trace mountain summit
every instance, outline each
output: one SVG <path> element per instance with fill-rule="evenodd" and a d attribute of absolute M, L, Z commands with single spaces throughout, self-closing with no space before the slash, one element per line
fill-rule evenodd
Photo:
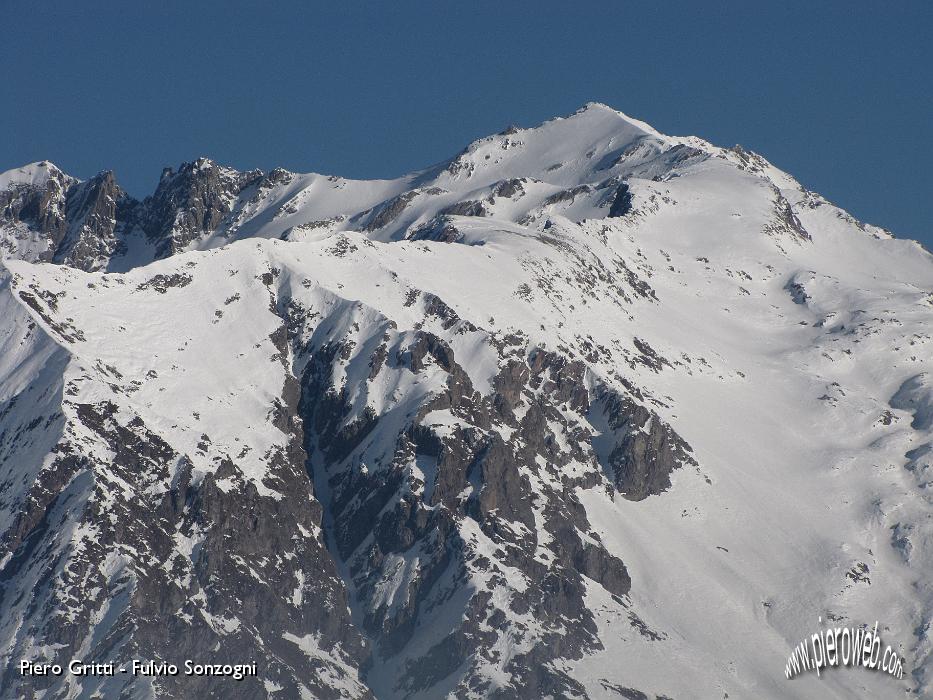
<path fill-rule="evenodd" d="M 240 172 L 202 158 L 165 171 L 154 193 L 140 202 L 126 195 L 107 172 L 82 183 L 43 161 L 0 177 L 0 552 L 0 697 L 461 698 L 846 698 L 931 693 L 932 522 L 929 516 L 933 258 L 920 246 L 851 217 L 754 153 L 660 133 L 603 105 L 590 104 L 572 115 L 479 139 L 448 161 L 394 180 L 364 181 L 281 170 Z M 787 681 L 782 670 L 792 648 L 823 624 L 851 626 L 878 621 L 909 672 L 904 681 L 852 668 Z M 21 675 L 19 661 L 256 664 L 256 673 L 237 681 L 210 675 Z"/>
<path fill-rule="evenodd" d="M 738 150 L 721 150 L 697 138 L 671 138 L 602 104 L 590 103 L 568 117 L 554 119 L 530 130 L 511 127 L 500 134 L 475 141 L 454 158 L 436 167 L 393 180 L 357 181 L 315 174 L 297 175 L 278 168 L 267 174 L 257 170 L 240 173 L 203 157 L 175 168 L 165 168 L 155 192 L 141 202 L 129 198 L 115 183 L 112 173 L 102 173 L 86 183 L 70 177 L 46 161 L 0 174 L 0 248 L 11 258 L 60 262 L 85 270 L 124 271 L 183 251 L 216 247 L 245 237 L 286 238 L 310 230 L 363 230 L 382 241 L 422 235 L 454 215 L 494 217 L 519 222 L 556 212 L 574 220 L 605 215 L 600 209 L 611 207 L 620 184 L 631 178 L 660 180 L 676 176 L 687 166 L 712 157 L 728 160 L 745 169 L 764 169 L 780 186 L 797 186 L 757 156 Z M 496 207 L 496 198 L 509 200 Z M 87 222 L 89 206 L 95 215 Z"/>

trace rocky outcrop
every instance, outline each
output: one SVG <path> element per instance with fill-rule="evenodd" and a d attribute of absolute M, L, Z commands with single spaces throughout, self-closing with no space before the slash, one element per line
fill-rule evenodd
<path fill-rule="evenodd" d="M 394 222 L 405 210 L 408 206 L 419 194 L 418 190 L 412 190 L 390 199 L 379 205 L 369 212 L 364 212 L 361 216 L 368 214 L 368 218 L 361 228 L 362 231 L 372 232 L 383 228 Z"/>
<path fill-rule="evenodd" d="M 372 641 L 369 680 L 373 687 L 394 688 L 391 698 L 428 697 L 439 687 L 451 688 L 453 698 L 489 689 L 489 697 L 532 698 L 581 694 L 582 687 L 552 662 L 578 658 L 601 647 L 594 617 L 585 602 L 585 578 L 621 601 L 632 584 L 626 565 L 605 548 L 591 528 L 574 489 L 597 486 L 620 489 L 629 498 L 641 498 L 669 487 L 669 472 L 690 459 L 687 444 L 636 399 L 604 389 L 591 398 L 584 363 L 544 349 L 527 348 L 520 340 L 499 346 L 501 368 L 488 395 L 479 393 L 447 339 L 426 330 L 404 330 L 386 323 L 379 343 L 353 334 L 319 343 L 301 321 L 312 314 L 293 303 L 289 325 L 297 364 L 303 365 L 300 408 L 310 472 L 323 499 L 335 557 L 343 564 L 363 633 Z M 410 375 L 429 384 L 439 371 L 444 380 L 413 412 L 374 411 L 363 398 Z M 442 319 L 446 334 L 483 332 L 459 319 L 436 295 L 421 296 L 426 315 Z M 615 447 L 605 456 L 591 446 L 604 419 Z M 511 681 L 493 692 L 486 671 L 498 663 Z M 443 637 L 428 643 L 437 616 L 458 621 Z M 349 365 L 365 362 L 370 371 L 345 384 L 337 380 Z M 499 655 L 503 638 L 525 650 L 504 661 Z M 594 411 L 606 416 L 591 423 Z M 343 325 L 337 318 L 322 324 Z"/>
<path fill-rule="evenodd" d="M 109 171 L 100 174 L 87 181 L 73 185 L 67 193 L 65 214 L 68 222 L 67 234 L 55 251 L 51 261 L 89 271 L 105 268 L 110 259 L 126 250 L 125 234 L 135 225 L 137 202 L 126 194 L 116 183 L 113 173 Z"/>
<path fill-rule="evenodd" d="M 163 258 L 183 250 L 193 242 L 216 230 L 231 212 L 238 197 L 248 188 L 261 182 L 264 174 L 259 170 L 240 172 L 216 164 L 205 158 L 182 164 L 177 171 L 166 167 L 153 195 L 142 203 L 141 226 L 150 241 L 155 245 L 156 257 Z"/>
<path fill-rule="evenodd" d="M 628 183 L 622 182 L 618 187 L 612 199 L 608 215 L 611 218 L 618 217 L 622 217 L 629 213 L 632 209 L 632 196 Z"/>
<path fill-rule="evenodd" d="M 27 259 L 46 260 L 51 259 L 67 232 L 66 199 L 68 190 L 76 183 L 75 179 L 63 173 L 53 165 L 44 161 L 22 169 L 23 173 L 20 180 L 14 180 L 6 190 L 0 192 L 0 219 L 11 231 L 3 241 L 3 247 L 8 254 Z"/>
<path fill-rule="evenodd" d="M 238 199 L 251 186 L 261 182 L 279 184 L 286 181 L 285 171 L 276 170 L 265 177 L 259 170 L 241 173 L 202 158 L 182 165 L 177 172 L 167 167 L 154 194 L 140 202 L 127 195 L 117 184 L 113 173 L 108 171 L 82 182 L 64 174 L 54 166 L 45 162 L 28 166 L 20 182 L 14 182 L 0 194 L 0 243 L 10 257 L 58 263 L 89 271 L 106 269 L 111 261 L 127 253 L 129 237 L 140 233 L 145 236 L 155 258 L 169 256 L 216 231 L 235 207 Z M 148 261 L 145 255 L 136 264 Z"/>
<path fill-rule="evenodd" d="M 591 408 L 591 417 L 606 428 L 599 436 L 594 437 L 594 448 L 603 455 L 603 463 L 620 493 L 630 500 L 641 500 L 649 496 L 661 493 L 671 487 L 670 474 L 684 464 L 695 464 L 689 445 L 667 424 L 645 407 L 636 403 L 629 397 L 608 389 L 601 389 Z"/>
<path fill-rule="evenodd" d="M 130 197 L 117 185 L 112 172 L 103 172 L 83 183 L 65 175 L 49 163 L 30 166 L 42 173 L 41 177 L 32 177 L 30 181 L 15 183 L 0 194 L 0 226 L 9 232 L 4 246 L 12 257 L 53 262 L 89 271 L 105 268 L 112 257 L 125 251 L 124 234 L 133 228 L 138 203 Z"/>
<path fill-rule="evenodd" d="M 452 218 L 445 216 L 441 216 L 433 219 L 426 223 L 416 227 L 409 232 L 407 236 L 408 240 L 427 240 L 445 243 L 453 243 L 463 241 L 463 234 L 457 227 Z"/>
<path fill-rule="evenodd" d="M 162 676 L 152 681 L 157 697 L 264 697 L 271 683 L 289 697 L 369 698 L 358 671 L 365 656 L 364 642 L 349 620 L 345 587 L 320 536 L 322 512 L 306 472 L 300 421 L 282 425 L 291 436 L 290 448 L 275 455 L 266 482 L 278 491 L 275 495 L 261 494 L 253 483 L 243 479 L 235 458 L 225 461 L 209 476 L 193 474 L 190 460 L 149 429 L 139 417 L 128 418 L 115 403 L 65 404 L 68 428 L 54 450 L 58 457 L 41 473 L 27 500 L 21 505 L 14 526 L 3 533 L 2 551 L 9 555 L 0 577 L 0 607 L 15 615 L 29 611 L 30 626 L 17 632 L 18 647 L 8 659 L 28 658 L 31 640 L 57 640 L 45 661 L 65 665 L 74 657 L 89 662 L 127 664 L 133 659 L 182 664 L 186 658 L 202 663 L 257 663 L 262 673 L 237 682 L 210 677 Z M 0 673 L 0 696 L 31 697 L 62 682 L 57 676 L 24 677 L 8 668 Z M 86 693 L 99 692 L 108 697 L 134 693 L 149 681 L 130 674 L 79 679 Z M 297 394 L 283 390 L 284 412 L 295 416 Z"/>

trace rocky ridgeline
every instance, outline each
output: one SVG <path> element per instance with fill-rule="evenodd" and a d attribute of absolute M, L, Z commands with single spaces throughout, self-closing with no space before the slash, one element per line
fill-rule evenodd
<path fill-rule="evenodd" d="M 230 212 L 239 195 L 246 189 L 263 179 L 261 171 L 240 173 L 202 158 L 182 165 L 177 170 L 166 168 L 154 193 L 141 202 L 132 198 L 117 185 L 113 173 L 108 170 L 84 182 L 64 174 L 54 166 L 45 162 L 26 167 L 45 171 L 47 176 L 24 182 L 14 182 L 0 194 L 0 243 L 9 257 L 59 263 L 90 271 L 106 269 L 113 259 L 125 257 L 136 237 L 153 249 L 148 259 L 163 258 L 183 250 L 191 242 L 215 231 Z"/>

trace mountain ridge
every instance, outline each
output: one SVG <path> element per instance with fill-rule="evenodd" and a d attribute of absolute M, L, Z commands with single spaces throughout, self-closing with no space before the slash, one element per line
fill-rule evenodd
<path fill-rule="evenodd" d="M 69 695 L 418 698 L 787 697 L 876 697 L 900 687 L 880 674 L 844 670 L 789 682 L 780 673 L 789 651 L 823 618 L 858 624 L 879 618 L 910 672 L 903 686 L 920 694 L 930 688 L 929 581 L 929 398 L 933 260 L 920 246 L 862 224 L 752 153 L 652 133 L 598 104 L 536 127 L 480 138 L 444 164 L 394 180 L 368 182 L 311 174 L 224 171 L 206 162 L 166 173 L 128 252 L 97 252 L 61 265 L 6 258 L 0 305 L 0 611 L 0 662 L 8 668 L 23 655 L 174 659 L 195 652 L 226 663 L 259 654 L 262 674 L 233 686 L 207 678 L 30 679 L 0 672 L 2 692 Z"/>
<path fill-rule="evenodd" d="M 0 246 L 11 257 L 68 260 L 69 264 L 89 270 L 106 268 L 121 271 L 182 250 L 221 245 L 240 236 L 235 230 L 245 223 L 247 236 L 252 235 L 249 210 L 262 205 L 256 198 L 280 195 L 290 181 L 296 184 L 277 212 L 261 212 L 264 217 L 293 218 L 298 228 L 328 226 L 332 231 L 357 225 L 367 210 L 353 211 L 344 206 L 326 208 L 319 218 L 288 217 L 288 212 L 301 206 L 301 198 L 314 198 L 314 184 L 323 180 L 354 189 L 358 203 L 368 201 L 394 216 L 423 191 L 438 193 L 466 177 L 482 183 L 481 171 L 487 164 L 474 159 L 481 151 L 488 160 L 491 145 L 508 150 L 521 134 L 537 139 L 545 138 L 549 130 L 590 133 L 595 123 L 597 132 L 588 145 L 573 144 L 590 157 L 601 149 L 603 156 L 593 171 L 620 171 L 613 159 L 624 160 L 659 145 L 681 158 L 716 157 L 767 178 L 779 189 L 802 190 L 800 184 L 760 156 L 737 146 L 727 150 L 696 137 L 666 137 L 649 125 L 603 104 L 590 102 L 569 115 L 553 118 L 531 128 L 511 127 L 497 134 L 474 140 L 457 155 L 428 168 L 387 180 L 354 180 L 311 172 L 303 174 L 276 168 L 266 174 L 260 170 L 238 171 L 203 156 L 175 167 L 165 167 L 155 191 L 140 201 L 128 196 L 116 184 L 112 171 L 104 171 L 85 182 L 67 175 L 49 161 L 41 161 L 0 174 L 0 185 L 24 187 L 48 181 L 48 167 L 73 189 L 104 178 L 115 190 L 104 194 L 123 198 L 122 214 L 112 215 L 88 236 L 93 241 L 106 240 L 74 252 L 57 249 L 61 242 L 53 234 L 45 244 L 18 246 L 14 239 L 27 237 L 16 226 L 23 223 L 33 234 L 49 235 L 48 213 L 39 220 L 18 221 L 16 210 L 5 201 Z M 520 158 L 503 182 L 534 174 L 536 179 L 582 188 L 583 182 L 570 182 L 554 173 L 566 165 L 557 158 L 546 166 Z M 619 139 L 636 153 L 605 148 Z M 470 213 L 469 202 L 454 202 L 453 211 Z M 50 199 L 45 208 L 64 208 L 61 196 Z M 378 219 L 363 225 L 382 229 L 388 222 Z M 437 228 L 439 221 L 418 221 L 425 229 Z M 376 203 L 369 192 L 385 198 Z M 482 212 L 481 205 L 475 203 L 472 212 Z M 56 221 L 58 229 L 72 224 Z M 277 235 L 289 235 L 286 226 Z M 666 171 L 663 163 L 655 176 Z M 558 189 L 551 194 L 561 196 L 564 191 Z M 23 182 L 13 179 L 18 171 Z"/>

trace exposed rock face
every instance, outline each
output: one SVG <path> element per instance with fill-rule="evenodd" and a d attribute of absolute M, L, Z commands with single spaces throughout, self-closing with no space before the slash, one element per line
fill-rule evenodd
<path fill-rule="evenodd" d="M 428 240 L 437 242 L 452 243 L 462 241 L 463 235 L 449 216 L 440 216 L 412 230 L 408 235 L 409 240 Z"/>
<path fill-rule="evenodd" d="M 524 179 L 518 178 L 510 178 L 512 179 L 500 181 L 493 189 L 492 193 L 493 201 L 495 197 L 501 197 L 509 199 L 525 194 L 525 190 L 523 186 Z"/>
<path fill-rule="evenodd" d="M 480 217 L 488 215 L 482 202 L 474 200 L 459 202 L 444 208 L 440 213 L 442 215 L 449 215 L 472 216 Z"/>
<path fill-rule="evenodd" d="M 13 257 L 55 262 L 90 271 L 105 267 L 111 258 L 125 252 L 124 235 L 133 228 L 137 203 L 117 185 L 112 172 L 104 172 L 85 182 L 80 182 L 66 175 L 50 164 L 36 164 L 35 168 L 45 172 L 45 178 L 34 178 L 32 182 L 15 183 L 0 194 L 0 224 L 17 232 L 7 239 L 6 247 Z M 32 245 L 13 242 L 18 239 L 24 242 L 31 240 Z"/>
<path fill-rule="evenodd" d="M 306 430 L 306 446 L 316 483 L 327 481 L 337 554 L 348 566 L 365 634 L 375 640 L 374 675 L 395 689 L 391 697 L 414 697 L 457 671 L 453 697 L 469 697 L 473 691 L 493 697 L 569 697 L 584 691 L 579 684 L 550 665 L 556 658 L 576 658 L 601 647 L 594 620 L 584 600 L 586 578 L 619 599 L 632 585 L 624 563 L 604 549 L 592 531 L 574 489 L 615 483 L 634 499 L 668 488 L 670 471 L 690 461 L 685 444 L 667 425 L 634 400 L 601 390 L 592 399 L 584 381 L 585 365 L 549 351 L 528 349 L 519 339 L 498 349 L 503 368 L 492 381 L 496 391 L 484 397 L 478 392 L 447 341 L 431 332 L 384 326 L 381 343 L 353 335 L 320 345 L 304 340 L 315 335 L 301 321 L 314 315 L 293 302 L 289 312 L 297 363 L 304 361 L 301 410 Z M 397 383 L 410 374 L 429 384 L 442 372 L 444 387 L 414 413 L 403 416 L 360 409 L 350 397 L 366 397 L 380 385 Z M 449 334 L 478 333 L 438 298 L 427 294 L 422 300 L 427 317 L 436 316 Z M 595 429 L 587 418 L 595 410 L 606 410 L 617 446 L 603 462 L 590 445 Z M 503 638 L 527 649 L 509 660 L 504 669 L 515 682 L 493 691 L 486 669 L 497 662 Z M 462 620 L 438 646 L 425 647 L 421 640 L 438 615 Z M 372 368 L 357 384 L 335 384 L 343 357 Z M 572 464 L 589 465 L 575 477 L 567 477 Z M 369 357 L 357 354 L 360 347 L 373 348 Z M 444 414 L 443 429 L 432 420 Z M 567 618 L 575 621 L 572 630 L 562 624 Z"/>
<path fill-rule="evenodd" d="M 646 408 L 633 402 L 630 398 L 611 391 L 601 391 L 591 410 L 596 421 L 607 428 L 599 437 L 594 439 L 594 448 L 604 454 L 604 462 L 609 469 L 615 485 L 624 496 L 631 500 L 641 500 L 652 494 L 661 493 L 671 486 L 669 474 L 680 465 L 694 463 L 689 446 L 666 424 L 661 421 Z"/>
<path fill-rule="evenodd" d="M 362 230 L 371 232 L 385 227 L 396 220 L 419 193 L 416 191 L 410 191 L 392 198 L 381 204 L 370 212 L 363 212 L 369 214 L 369 218 L 362 227 Z"/>
<path fill-rule="evenodd" d="M 13 527 L 3 533 L 3 550 L 12 555 L 0 580 L 0 607 L 41 623 L 20 629 L 14 657 L 28 658 L 30 640 L 55 639 L 57 648 L 46 660 L 66 665 L 73 657 L 100 663 L 155 659 L 180 664 L 187 658 L 203 663 L 262 663 L 263 675 L 236 682 L 235 697 L 264 697 L 271 682 L 292 698 L 308 692 L 319 698 L 370 697 L 355 671 L 365 657 L 364 643 L 350 623 L 345 590 L 321 537 L 321 512 L 306 472 L 300 421 L 282 425 L 292 436 L 289 449 L 273 456 L 267 482 L 278 490 L 275 496 L 261 495 L 253 484 L 244 482 L 234 461 L 223 461 L 213 475 L 194 475 L 191 461 L 149 430 L 138 416 L 126 421 L 117 405 L 72 403 L 65 400 L 66 431 L 54 449 L 57 458 L 43 472 L 20 507 Z M 156 680 L 159 697 L 230 697 L 228 686 L 211 677 L 166 676 Z M 0 676 L 0 693 L 5 697 L 32 697 L 44 688 L 59 688 L 62 678 L 22 678 L 8 667 Z M 152 683 L 130 675 L 112 678 L 66 679 L 65 687 L 81 684 L 86 694 L 95 689 L 110 698 Z M 71 542 L 61 540 L 56 533 L 73 532 Z M 295 405 L 285 406 L 286 415 L 294 415 Z"/>
<path fill-rule="evenodd" d="M 46 260 L 51 258 L 67 231 L 67 221 L 65 211 L 66 194 L 76 181 L 49 163 L 43 162 L 23 169 L 22 179 L 14 180 L 5 191 L 0 192 L 0 215 L 3 221 L 13 229 L 13 234 L 3 241 L 3 246 L 11 256 Z"/>
<path fill-rule="evenodd" d="M 142 227 L 148 239 L 156 245 L 156 257 L 161 258 L 174 254 L 205 235 L 216 230 L 231 211 L 238 198 L 247 188 L 260 182 L 264 177 L 261 171 L 238 172 L 232 169 L 220 166 L 204 157 L 192 162 L 182 164 L 177 172 L 169 168 L 164 170 L 155 193 L 143 203 Z"/>
<path fill-rule="evenodd" d="M 110 263 L 126 255 L 135 238 L 146 239 L 134 242 L 137 247 L 144 245 L 147 249 L 134 264 L 176 253 L 217 230 L 251 186 L 265 181 L 270 186 L 287 183 L 287 173 L 279 169 L 265 176 L 259 171 L 240 173 L 202 158 L 181 166 L 177 172 L 167 167 L 154 194 L 141 203 L 127 195 L 117 184 L 112 172 L 104 172 L 84 182 L 66 175 L 49 163 L 34 164 L 23 169 L 23 174 L 0 193 L 0 244 L 10 257 L 54 262 L 89 271 L 107 268 Z"/>
<path fill-rule="evenodd" d="M 632 210 L 632 197 L 628 184 L 623 182 L 618 187 L 610 205 L 608 217 L 620 217 L 624 216 Z"/>
<path fill-rule="evenodd" d="M 135 226 L 136 202 L 117 185 L 112 172 L 104 172 L 87 181 L 72 186 L 67 193 L 66 206 L 66 218 L 69 223 L 68 232 L 55 251 L 53 262 L 70 265 L 88 271 L 104 268 L 111 258 L 126 251 L 125 235 Z"/>

